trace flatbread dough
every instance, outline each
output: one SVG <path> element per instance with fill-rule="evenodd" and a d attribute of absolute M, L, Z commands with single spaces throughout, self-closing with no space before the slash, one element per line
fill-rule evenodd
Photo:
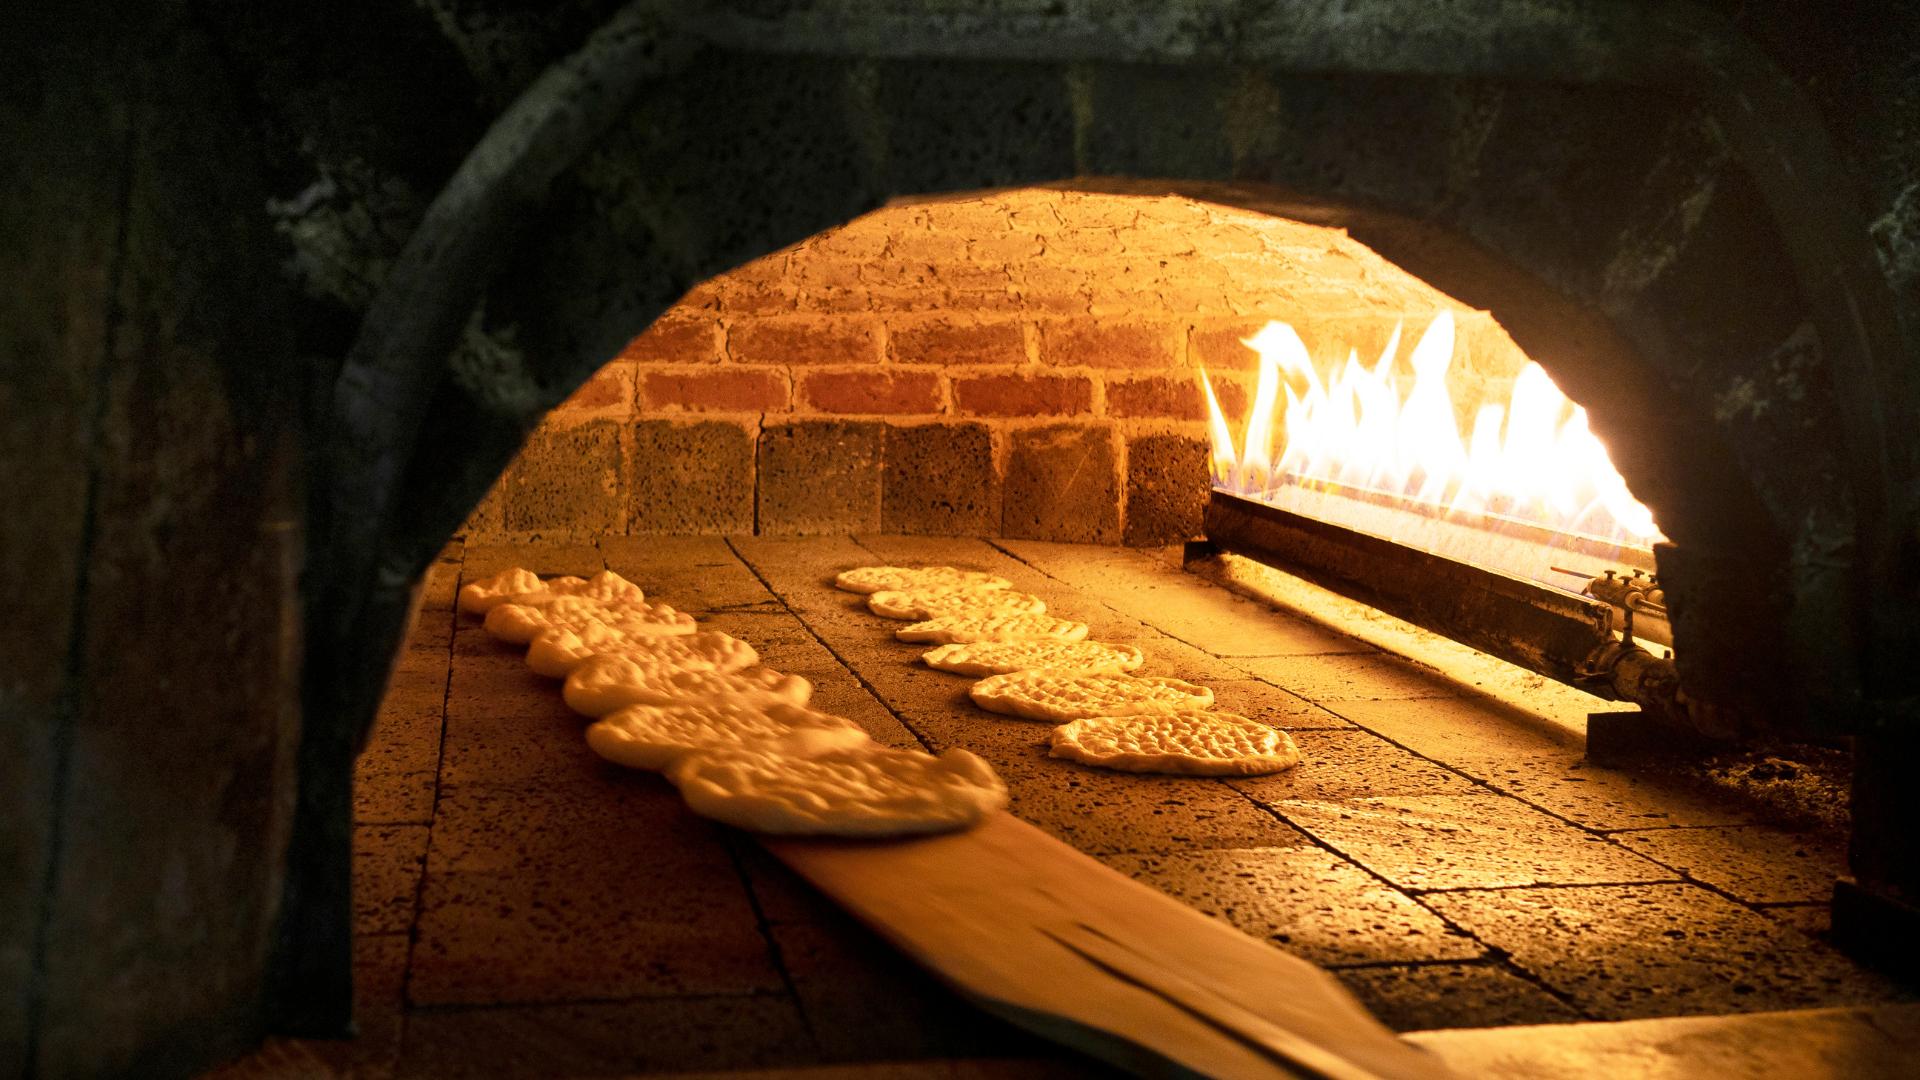
<path fill-rule="evenodd" d="M 1081 641 L 1088 635 L 1087 624 L 1046 615 L 984 612 L 942 616 L 905 626 L 895 631 L 895 637 L 902 641 L 946 644 L 970 642 L 1043 640 L 1062 641 Z"/>
<path fill-rule="evenodd" d="M 1104 716 L 1079 719 L 1056 728 L 1052 735 L 1050 752 L 1053 756 L 1118 770 L 1193 775 L 1260 775 L 1294 767 L 1302 758 L 1290 735 L 1236 714 L 1183 710 L 1163 715 L 1137 716 Z"/>
<path fill-rule="evenodd" d="M 914 568 L 891 566 L 871 566 L 852 569 L 839 574 L 833 583 L 840 589 L 862 593 L 870 593 L 886 590 L 905 590 L 927 585 L 967 585 L 990 589 L 1006 589 L 1011 587 L 1011 582 L 995 575 L 943 566 Z"/>
<path fill-rule="evenodd" d="M 872 746 L 803 758 L 772 751 L 701 752 L 683 756 L 667 773 L 695 813 L 760 833 L 874 837 L 942 832 L 965 828 L 1007 804 L 1007 788 L 986 762 L 968 751 L 950 748 L 937 758 L 920 752 Z"/>
<path fill-rule="evenodd" d="M 1091 675 L 1074 672 L 1037 669 L 994 675 L 977 682 L 969 692 L 974 704 L 993 712 L 1058 723 L 1088 717 L 1145 714 L 1207 709 L 1214 701 L 1211 689 L 1168 677 L 1120 675 Z"/>
<path fill-rule="evenodd" d="M 942 645 L 923 654 L 921 659 L 931 667 L 977 677 L 1033 669 L 1048 669 L 1089 674 L 1123 674 L 1135 671 L 1144 663 L 1144 654 L 1137 647 L 1086 641 L 1032 641 L 976 642 Z"/>
<path fill-rule="evenodd" d="M 512 567 L 490 577 L 476 580 L 463 586 L 458 595 L 458 610 L 469 614 L 482 615 L 514 595 L 538 591 L 543 585 L 537 574 L 524 568 Z"/>
<path fill-rule="evenodd" d="M 587 727 L 586 737 L 589 747 L 604 759 L 632 768 L 663 770 L 688 753 L 712 751 L 746 751 L 802 758 L 818 754 L 854 750 L 870 743 L 869 735 L 850 720 L 788 704 L 757 706 L 734 701 L 663 706 L 639 705 L 621 709 Z"/>
<path fill-rule="evenodd" d="M 686 670 L 737 671 L 759 663 L 758 653 L 747 643 L 720 631 L 698 631 L 682 635 L 631 637 L 596 621 L 578 630 L 555 628 L 544 631 L 528 646 L 527 663 L 534 672 L 552 678 L 565 678 L 578 664 L 595 655 L 623 656 L 645 663 L 668 664 Z"/>
<path fill-rule="evenodd" d="M 488 612 L 483 624 L 488 633 L 501 640 L 516 644 L 528 645 L 543 631 L 556 628 L 572 629 L 577 633 L 596 621 L 627 637 L 667 636 L 693 633 L 696 628 L 693 617 L 664 604 L 630 603 L 612 604 L 583 596 L 559 596 L 533 606 L 510 601 L 496 606 Z"/>
<path fill-rule="evenodd" d="M 639 586 L 612 571 L 602 571 L 589 578 L 562 576 L 543 581 L 531 571 L 515 567 L 488 578 L 470 583 L 461 589 L 458 600 L 459 609 L 470 614 L 483 615 L 503 603 L 511 602 L 537 607 L 559 596 L 578 596 L 613 604 L 642 603 L 645 597 Z"/>
<path fill-rule="evenodd" d="M 971 585 L 929 585 L 906 590 L 881 590 L 868 595 L 868 607 L 874 613 L 885 617 L 910 621 L 930 619 L 947 615 L 978 613 L 982 612 L 1044 614 L 1047 606 L 1038 596 L 1006 589 L 986 589 Z"/>
<path fill-rule="evenodd" d="M 603 655 L 584 660 L 567 676 L 562 693 L 567 707 L 587 717 L 598 718 L 630 706 L 730 702 L 751 707 L 778 704 L 805 705 L 812 695 L 812 684 L 801 676 L 784 674 L 766 667 L 750 667 L 738 671 L 694 670 L 621 656 Z"/>

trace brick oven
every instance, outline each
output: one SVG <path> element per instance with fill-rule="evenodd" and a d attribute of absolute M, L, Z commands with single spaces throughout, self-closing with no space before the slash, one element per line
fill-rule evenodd
<path fill-rule="evenodd" d="M 269 13 L 220 2 L 30 15 L 2 114 L 29 155 L 4 169 L 11 520 L 0 536 L 14 618 L 0 653 L 8 764 L 0 768 L 0 1064 L 22 1076 L 191 1074 L 226 1060 L 237 1075 L 665 1072 L 933 1062 L 1019 1074 L 1092 1068 L 913 966 L 746 837 L 688 818 L 664 784 L 597 764 L 550 687 L 453 610 L 458 585 L 518 564 L 548 575 L 615 570 L 817 684 L 819 702 L 891 745 L 974 748 L 1007 777 L 1016 814 L 1067 847 L 1328 970 L 1379 1018 L 1466 1074 L 1519 1046 L 1501 1027 L 1557 1023 L 1527 1039 L 1595 1059 L 1690 1032 L 1738 1048 L 1775 1029 L 1776 1071 L 1820 1058 L 1869 1074 L 1909 1051 L 1915 856 L 1908 831 L 1920 540 L 1914 440 L 1917 210 L 1910 14 L 1859 8 L 1812 17 L 1786 5 L 1333 4 L 609 3 L 359 2 Z M 1440 316 L 1451 326 L 1461 432 L 1531 358 L 1574 403 L 1658 528 L 1659 695 L 1637 719 L 1587 722 L 1604 680 L 1508 626 L 1494 636 L 1449 614 L 1476 585 L 1392 560 L 1341 573 L 1228 535 L 1219 429 L 1237 446 L 1271 392 L 1250 338 L 1284 321 L 1318 363 L 1404 351 Z M 1050 759 L 1029 730 L 989 719 L 827 580 L 860 562 L 947 563 L 995 573 L 1299 739 L 1310 765 L 1260 782 L 1120 777 Z M 1620 626 L 1579 578 L 1535 606 Z"/>

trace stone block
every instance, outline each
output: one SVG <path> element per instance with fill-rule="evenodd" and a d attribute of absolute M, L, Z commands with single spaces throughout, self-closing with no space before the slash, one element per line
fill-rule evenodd
<path fill-rule="evenodd" d="M 1581 1013 L 1500 963 L 1443 963 L 1336 969 L 1333 974 L 1384 1024 L 1399 1032 L 1457 1028 L 1478 1028 L 1530 1024 L 1570 1023 L 1583 1019 Z"/>
<path fill-rule="evenodd" d="M 994 375 L 956 378 L 953 382 L 953 395 L 956 411 L 963 415 L 997 417 L 1070 416 L 1088 413 L 1092 403 L 1092 381 L 1082 376 L 1065 376 L 998 374 Z"/>
<path fill-rule="evenodd" d="M 1486 952 L 1481 945 L 1451 928 L 1431 911 L 1346 860 L 1316 847 L 1269 849 L 1234 849 L 1154 855 L 1108 855 L 1102 859 L 1114 868 L 1244 932 L 1322 966 L 1370 963 L 1475 959 Z"/>
<path fill-rule="evenodd" d="M 428 841 L 428 828 L 424 825 L 372 825 L 353 828 L 353 868 L 354 930 L 357 935 L 404 933 L 411 929 L 420 879 L 424 864 Z"/>
<path fill-rule="evenodd" d="M 737 320 L 728 325 L 726 337 L 727 355 L 733 362 L 785 367 L 790 365 L 879 363 L 880 359 L 880 332 L 877 324 L 851 318 L 826 316 Z"/>
<path fill-rule="evenodd" d="M 622 361 L 641 364 L 672 363 L 716 363 L 720 358 L 720 325 L 709 311 L 676 307 L 661 317 L 625 347 L 618 358 Z"/>
<path fill-rule="evenodd" d="M 880 514 L 883 427 L 877 422 L 802 421 L 762 428 L 758 450 L 758 528 L 762 533 L 801 535 L 848 532 L 878 527 Z"/>
<path fill-rule="evenodd" d="M 989 535 L 998 531 L 1001 518 L 1001 482 L 993 460 L 993 433 L 983 424 L 888 426 L 884 438 L 884 481 L 880 526 L 887 532 L 944 535 Z"/>
<path fill-rule="evenodd" d="M 750 532 L 753 526 L 755 450 L 752 432 L 740 424 L 714 421 L 685 424 L 666 421 L 643 421 L 632 425 L 632 476 L 628 526 L 632 533 L 704 534 Z"/>
<path fill-rule="evenodd" d="M 622 531 L 625 523 L 620 498 L 625 465 L 621 449 L 621 425 L 611 420 L 598 420 L 566 428 L 544 426 L 535 431 L 511 466 L 506 478 L 502 514 L 504 528 L 511 532 L 546 532 L 587 535 Z"/>
<path fill-rule="evenodd" d="M 779 369 L 730 367 L 712 369 L 648 371 L 641 374 L 639 380 L 639 408 L 649 411 L 729 412 L 757 412 L 780 411 L 788 408 L 791 395 L 789 378 Z"/>
<path fill-rule="evenodd" d="M 1118 368 L 1162 370 L 1178 366 L 1183 327 L 1161 322 L 1094 321 L 1087 319 L 1057 319 L 1042 323 L 1040 328 L 1039 351 L 1041 362 L 1055 366 L 1112 369 Z"/>
<path fill-rule="evenodd" d="M 1595 1018 L 1611 1020 L 1694 1013 L 1723 1013 L 1835 1006 L 1886 998 L 1892 986 L 1791 928 L 1693 884 L 1609 884 L 1573 888 L 1470 891 L 1430 895 L 1424 902 L 1490 946 L 1508 951 L 1513 962 Z"/>
<path fill-rule="evenodd" d="M 1138 436 L 1127 442 L 1127 497 L 1124 542 L 1131 546 L 1156 546 L 1181 542 L 1199 534 L 1210 489 L 1208 444 L 1200 438 L 1165 434 Z"/>
<path fill-rule="evenodd" d="M 1758 826 L 1739 828 L 1674 828 L 1618 832 L 1612 838 L 1645 856 L 1745 902 L 1770 904 L 1819 902 L 1831 898 L 1835 879 L 1847 872 L 1845 836 Z"/>
<path fill-rule="evenodd" d="M 1027 360 L 1024 328 L 1019 322 L 936 316 L 891 322 L 888 327 L 888 352 L 894 363 L 951 365 L 980 364 L 1019 365 Z"/>
<path fill-rule="evenodd" d="M 1291 799 L 1330 802 L 1386 796 L 1454 795 L 1471 793 L 1475 786 L 1464 776 L 1418 756 L 1366 731 L 1350 730 L 1302 730 L 1291 733 L 1304 758 L 1298 766 L 1280 773 L 1228 781 L 1263 805 L 1277 807 Z M 1224 700 L 1217 707 L 1240 711 Z"/>
<path fill-rule="evenodd" d="M 942 381 L 938 374 L 925 371 L 864 370 L 839 372 L 807 372 L 800 379 L 797 401 L 802 408 L 831 413 L 865 415 L 926 415 L 940 413 L 944 404 Z"/>
<path fill-rule="evenodd" d="M 1014 432 L 1005 478 L 1002 532 L 1005 536 L 1073 542 L 1112 544 L 1120 539 L 1120 482 L 1112 433 L 1102 427 L 1054 426 Z"/>

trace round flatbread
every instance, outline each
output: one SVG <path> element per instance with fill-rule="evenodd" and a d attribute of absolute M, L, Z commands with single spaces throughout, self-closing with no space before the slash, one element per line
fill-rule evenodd
<path fill-rule="evenodd" d="M 640 662 L 668 665 L 684 670 L 737 671 L 759 663 L 758 653 L 747 643 L 720 631 L 701 631 L 680 635 L 631 637 L 596 621 L 578 630 L 555 628 L 544 631 L 528 646 L 527 664 L 536 673 L 553 678 L 564 678 L 587 658 L 600 655 L 623 656 Z"/>
<path fill-rule="evenodd" d="M 589 578 L 562 576 L 543 581 L 530 571 L 520 568 L 511 568 L 492 577 L 471 583 L 463 587 L 459 595 L 459 609 L 470 614 L 483 615 L 503 603 L 511 602 L 531 606 L 540 606 L 562 596 L 576 596 L 612 604 L 636 604 L 644 602 L 644 594 L 639 586 L 612 571 L 602 571 Z"/>
<path fill-rule="evenodd" d="M 870 593 L 886 590 L 909 590 L 915 587 L 933 585 L 961 585 L 992 589 L 1006 589 L 1011 587 L 1011 582 L 995 575 L 943 566 L 914 568 L 891 566 L 870 566 L 852 569 L 839 574 L 833 583 L 840 589 L 861 593 Z"/>
<path fill-rule="evenodd" d="M 486 578 L 478 579 L 463 586 L 458 595 L 458 609 L 468 614 L 483 615 L 512 596 L 537 591 L 543 585 L 537 574 L 524 568 L 512 567 Z"/>
<path fill-rule="evenodd" d="M 873 613 L 889 618 L 912 621 L 929 619 L 949 615 L 991 612 L 1006 614 L 1045 614 L 1046 604 L 1038 596 L 1006 589 L 986 589 L 969 585 L 938 585 L 917 587 L 909 590 L 881 590 L 868 595 L 868 607 Z"/>
<path fill-rule="evenodd" d="M 576 634 L 595 621 L 627 637 L 669 636 L 694 633 L 696 626 L 693 617 L 664 604 L 631 603 L 611 604 L 586 597 L 560 596 L 537 605 L 525 605 L 510 601 L 496 606 L 488 612 L 483 624 L 488 633 L 501 640 L 516 644 L 528 645 L 543 631 L 558 628 L 575 630 Z"/>
<path fill-rule="evenodd" d="M 1046 615 L 1015 613 L 977 612 L 943 616 L 911 624 L 896 630 L 895 637 L 902 641 L 946 644 L 967 642 L 1036 640 L 1075 641 L 1083 640 L 1090 630 L 1087 624 Z"/>
<path fill-rule="evenodd" d="M 921 659 L 931 667 L 977 677 L 1034 669 L 1047 669 L 1088 674 L 1123 674 L 1135 671 L 1144 663 L 1144 654 L 1137 647 L 1085 641 L 1032 641 L 973 642 L 942 645 L 923 654 Z"/>
<path fill-rule="evenodd" d="M 1007 804 L 1007 787 L 984 760 L 965 750 L 949 749 L 937 757 L 919 752 L 871 746 L 862 749 L 827 753 L 804 758 L 773 751 L 704 752 L 684 755 L 667 773 L 694 812 L 744 829 L 767 834 L 870 837 L 933 833 L 965 828 Z"/>
<path fill-rule="evenodd" d="M 796 757 L 853 750 L 871 742 L 867 733 L 850 720 L 788 704 L 752 705 L 734 701 L 666 705 L 644 705 L 622 708 L 589 726 L 585 735 L 590 749 L 607 760 L 633 768 L 661 770 L 692 752 L 723 751 L 775 752 Z"/>
<path fill-rule="evenodd" d="M 764 667 L 750 667 L 737 671 L 693 670 L 621 656 L 603 655 L 584 660 L 567 676 L 562 692 L 565 703 L 574 711 L 591 718 L 602 717 L 629 706 L 731 702 L 754 707 L 778 704 L 805 705 L 812 695 L 812 684 L 801 676 L 789 675 Z"/>
<path fill-rule="evenodd" d="M 1302 757 L 1290 735 L 1240 715 L 1183 709 L 1169 714 L 1140 716 L 1104 716 L 1079 719 L 1058 727 L 1051 736 L 1052 756 L 1117 770 L 1192 775 L 1259 775 L 1283 770 L 1298 764 Z"/>
<path fill-rule="evenodd" d="M 974 704 L 996 713 L 1059 723 L 1086 717 L 1144 714 L 1206 709 L 1214 703 L 1211 689 L 1173 678 L 1124 675 L 1096 675 L 1040 669 L 994 675 L 978 681 L 969 692 Z"/>

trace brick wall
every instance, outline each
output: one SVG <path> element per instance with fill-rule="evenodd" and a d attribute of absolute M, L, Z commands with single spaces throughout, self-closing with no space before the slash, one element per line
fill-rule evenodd
<path fill-rule="evenodd" d="M 1371 362 L 1399 320 L 1415 335 L 1440 308 L 1453 309 L 1463 332 L 1458 366 L 1498 381 L 1519 365 L 1517 350 L 1489 317 L 1453 302 L 1336 231 L 1173 197 L 1133 197 L 1035 190 L 890 206 L 699 286 L 549 417 L 468 524 L 471 535 L 506 538 L 610 533 L 811 533 L 865 530 L 1013 536 L 1128 544 L 1172 543 L 1196 532 L 1207 483 L 1204 407 L 1195 372 L 1205 366 L 1236 429 L 1244 420 L 1257 358 L 1239 341 L 1273 318 L 1293 323 L 1320 362 L 1357 350 Z"/>

